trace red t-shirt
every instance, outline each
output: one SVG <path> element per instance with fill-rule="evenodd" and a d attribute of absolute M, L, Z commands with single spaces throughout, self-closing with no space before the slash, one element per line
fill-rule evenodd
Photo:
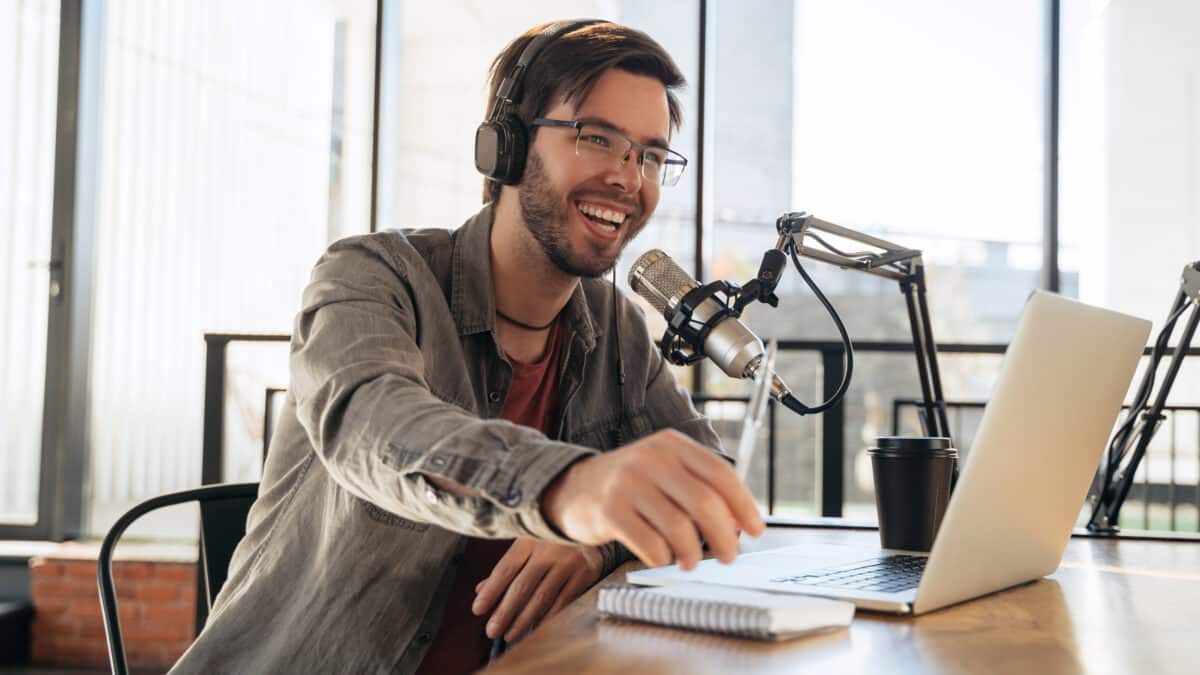
<path fill-rule="evenodd" d="M 467 542 L 462 563 L 453 584 L 442 621 L 434 641 L 418 669 L 417 673 L 470 673 L 487 665 L 492 642 L 486 635 L 485 628 L 489 615 L 476 616 L 470 611 L 475 597 L 475 586 L 489 575 L 513 541 L 473 538 Z M 512 361 L 513 377 L 500 417 L 513 423 L 534 428 L 553 438 L 557 420 L 557 375 L 562 339 L 562 324 L 560 320 L 555 322 L 548 338 L 546 352 L 539 362 L 528 364 Z"/>

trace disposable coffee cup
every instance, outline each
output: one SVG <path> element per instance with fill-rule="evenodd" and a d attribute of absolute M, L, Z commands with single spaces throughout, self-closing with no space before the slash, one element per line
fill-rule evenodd
<path fill-rule="evenodd" d="M 881 543 L 883 548 L 927 552 L 931 549 L 949 501 L 955 478 L 958 454 L 947 437 L 885 436 L 877 439 L 877 446 L 867 450 L 872 462 Z"/>

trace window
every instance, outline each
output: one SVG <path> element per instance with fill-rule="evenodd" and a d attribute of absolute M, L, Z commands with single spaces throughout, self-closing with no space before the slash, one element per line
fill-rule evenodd
<path fill-rule="evenodd" d="M 1200 4 L 1186 0 L 1164 0 L 1152 3 L 1122 2 L 1097 3 L 1071 0 L 1064 2 L 1062 23 L 1061 262 L 1065 274 L 1077 275 L 1079 298 L 1153 320 L 1157 336 L 1178 291 L 1183 267 L 1200 259 L 1200 40 Z M 1193 408 L 1168 412 L 1139 469 L 1122 517 L 1122 525 L 1134 528 L 1200 530 L 1200 408 L 1200 358 L 1192 356 L 1184 360 L 1168 402 Z M 1172 336 L 1174 345 L 1183 331 L 1182 320 Z M 1159 385 L 1167 368 L 1165 361 L 1159 371 Z M 1200 347 L 1200 336 L 1194 337 L 1192 347 Z"/>
<path fill-rule="evenodd" d="M 706 222 L 707 279 L 753 279 L 764 251 L 776 244 L 775 220 L 786 211 L 807 211 L 822 219 L 925 252 L 933 333 L 939 342 L 1003 342 L 1010 338 L 1025 297 L 1039 284 L 1042 259 L 1043 194 L 1042 3 L 1033 0 L 969 7 L 933 0 L 910 2 L 797 0 L 793 2 L 713 2 L 709 103 L 713 134 L 706 159 L 712 176 L 710 221 Z M 865 449 L 876 435 L 890 432 L 892 399 L 920 396 L 914 358 L 860 352 L 845 402 L 845 463 L 847 515 L 875 518 Z M 912 341 L 898 283 L 804 259 L 805 267 L 839 312 L 853 341 Z M 837 341 L 834 324 L 790 264 L 779 288 L 780 308 L 755 305 L 747 309 L 746 322 L 762 337 Z M 813 513 L 820 441 L 814 422 L 789 421 L 780 428 L 778 490 L 784 512 Z M 778 370 L 807 404 L 822 401 L 820 366 L 814 353 L 783 353 Z M 942 380 L 951 398 L 984 396 L 976 360 L 942 358 Z M 710 367 L 706 390 L 726 395 L 746 388 Z M 831 243 L 858 251 L 863 247 L 831 238 Z"/>
<path fill-rule="evenodd" d="M 59 6 L 57 1 L 0 3 L 0 100 L 0 193 L 0 222 L 0 287 L 0 406 L 4 421 L 0 449 L 0 475 L 5 476 L 5 488 L 0 493 L 0 525 L 31 526 L 38 522 L 39 493 L 50 281 L 52 193 L 53 188 L 59 28 Z"/>
<path fill-rule="evenodd" d="M 100 139 L 90 413 L 91 530 L 100 533 L 136 500 L 200 483 L 205 332 L 289 332 L 313 263 L 332 239 L 369 230 L 375 2 L 213 3 L 199 1 L 162 4 L 109 3 L 104 18 L 103 85 Z M 286 368 L 286 349 L 233 369 L 228 378 L 239 400 L 260 402 L 266 373 Z M 229 425 L 233 445 L 257 446 L 259 425 Z"/>

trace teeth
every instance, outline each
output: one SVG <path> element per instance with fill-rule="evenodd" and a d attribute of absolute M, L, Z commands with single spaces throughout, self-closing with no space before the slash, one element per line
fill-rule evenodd
<path fill-rule="evenodd" d="M 612 223 L 619 224 L 623 222 L 626 214 L 611 210 L 599 208 L 583 202 L 579 202 L 578 207 L 580 211 L 590 216 L 606 220 Z"/>

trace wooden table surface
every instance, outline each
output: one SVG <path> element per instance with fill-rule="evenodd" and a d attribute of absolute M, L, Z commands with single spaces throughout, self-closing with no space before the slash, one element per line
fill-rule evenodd
<path fill-rule="evenodd" d="M 858 611 L 849 629 L 774 644 L 599 618 L 595 610 L 597 587 L 622 583 L 625 572 L 640 568 L 637 562 L 623 566 L 557 615 L 550 618 L 485 671 L 489 674 L 512 673 L 758 673 L 1087 673 L 1200 674 L 1200 543 L 1072 538 L 1058 572 L 1048 577 L 1016 588 L 914 618 Z M 876 531 L 773 528 L 761 540 L 745 542 L 743 552 L 810 542 L 878 544 Z"/>

